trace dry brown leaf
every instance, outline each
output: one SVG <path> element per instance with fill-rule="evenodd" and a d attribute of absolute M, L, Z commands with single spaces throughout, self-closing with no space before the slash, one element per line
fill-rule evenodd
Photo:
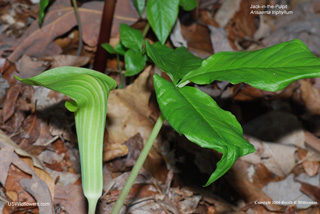
<path fill-rule="evenodd" d="M 248 174 L 248 170 L 249 166 L 246 162 L 241 160 L 242 159 L 238 159 L 232 167 L 230 172 L 226 174 L 226 178 L 228 179 L 229 185 L 230 183 L 233 187 L 242 197 L 247 203 L 253 203 L 256 201 L 272 201 L 272 199 L 265 194 L 261 189 L 249 181 Z M 253 213 L 270 214 L 272 210 L 273 211 L 281 210 L 281 206 L 274 204 L 267 204 L 266 206 L 270 211 L 267 211 L 263 206 L 254 206 L 250 208 L 254 211 Z"/>
<path fill-rule="evenodd" d="M 53 68 L 65 66 L 71 66 L 80 67 L 85 65 L 89 62 L 90 58 L 89 56 L 82 56 L 64 55 L 55 55 L 57 56 L 47 57 L 42 60 L 44 60 L 49 61 L 51 65 L 51 68 Z"/>
<path fill-rule="evenodd" d="M 40 146 L 47 145 L 47 143 L 51 141 L 53 138 L 50 133 L 49 131 L 49 127 L 46 121 L 42 120 L 41 119 L 39 130 L 39 136 L 38 138 L 33 145 L 37 146 L 38 145 Z"/>
<path fill-rule="evenodd" d="M 25 119 L 22 125 L 22 129 L 25 131 L 22 134 L 22 139 L 19 144 L 20 148 L 24 148 L 31 145 L 33 143 L 38 139 L 40 132 L 39 134 L 40 126 L 40 121 L 37 117 L 36 114 L 31 114 Z"/>
<path fill-rule="evenodd" d="M 19 182 L 22 178 L 30 178 L 31 176 L 22 171 L 17 167 L 13 165 L 11 165 L 9 169 L 8 176 L 7 180 L 5 185 L 6 193 L 10 200 L 16 202 L 18 201 L 23 202 L 27 202 L 34 203 L 35 201 L 31 195 L 22 189 L 22 188 Z M 18 207 L 14 207 L 8 206 L 4 211 L 4 213 L 10 213 Z"/>
<path fill-rule="evenodd" d="M 16 84 L 10 88 L 7 95 L 5 103 L 1 112 L 2 120 L 4 124 L 14 113 L 16 108 L 15 108 L 17 100 L 19 95 L 23 90 L 23 85 L 21 84 Z"/>
<path fill-rule="evenodd" d="M 149 107 L 149 101 L 151 92 L 147 85 L 149 75 L 151 70 L 151 65 L 145 69 L 133 83 L 124 89 L 118 89 L 111 91 L 108 101 L 107 120 L 107 129 L 108 133 L 105 142 L 104 157 L 104 161 L 108 161 L 110 157 L 120 157 L 127 154 L 127 147 L 123 143 L 139 132 L 143 140 L 143 144 L 145 144 L 153 128 L 155 122 L 152 118 L 152 112 Z M 143 166 L 154 176 L 160 180 L 162 180 L 159 171 L 164 170 L 163 159 L 159 152 L 153 147 L 148 155 L 148 159 Z M 159 143 L 158 139 L 155 140 L 155 146 Z M 111 147 L 116 148 L 114 152 Z"/>
<path fill-rule="evenodd" d="M 119 159 L 117 159 L 108 163 L 108 168 L 114 172 L 125 171 L 129 171 L 135 164 L 135 163 L 139 156 L 141 151 L 143 148 L 143 139 L 142 139 L 140 134 L 138 132 L 137 134 L 129 139 L 124 143 L 127 147 L 128 149 L 128 153 L 126 156 Z"/>
<path fill-rule="evenodd" d="M 83 191 L 81 185 L 69 184 L 67 186 L 63 186 L 59 184 L 58 183 L 55 187 L 55 193 L 56 191 L 54 202 L 55 205 L 59 205 L 61 208 L 69 213 L 85 214 L 87 213 L 86 204 L 86 200 L 83 194 Z"/>
<path fill-rule="evenodd" d="M 0 140 L 1 144 L 8 145 L 12 146 L 13 147 L 15 152 L 21 156 L 28 157 L 32 158 L 34 166 L 39 167 L 37 168 L 43 169 L 43 167 L 40 161 L 35 157 L 31 155 L 25 151 L 23 150 L 16 144 L 4 133 L 0 130 Z"/>
<path fill-rule="evenodd" d="M 253 38 L 256 31 L 257 30 L 255 22 L 256 16 L 257 15 L 254 15 L 250 14 L 251 9 L 250 8 L 250 1 L 244 0 L 241 1 L 241 2 L 239 11 L 235 13 L 232 19 L 234 23 L 233 25 L 237 34 L 241 39 L 246 38 L 248 37 Z"/>
<path fill-rule="evenodd" d="M 62 7 L 57 3 L 57 5 L 52 5 L 46 15 L 44 19 L 43 25 L 40 29 L 37 20 L 30 26 L 18 43 L 17 47 L 14 51 L 8 58 L 11 62 L 16 62 L 23 54 L 34 57 L 42 57 L 46 55 L 52 55 L 52 53 L 46 54 L 46 51 L 50 50 L 49 46 L 53 44 L 53 40 L 58 37 L 64 34 L 73 28 L 77 24 L 74 12 L 73 7 L 70 6 Z M 91 46 L 95 46 L 97 44 L 97 40 L 100 26 L 100 22 L 102 13 L 103 3 L 101 2 L 90 2 L 83 5 L 79 10 L 81 20 L 83 27 L 83 38 L 84 42 Z"/>
<path fill-rule="evenodd" d="M 0 153 L 0 158 L 1 156 L 0 163 L 0 181 L 2 185 L 2 186 L 6 186 L 5 185 L 7 179 L 9 168 L 11 164 L 13 156 L 13 148 L 11 147 L 12 146 L 6 145 L 5 146 L 1 148 Z"/>
<path fill-rule="evenodd" d="M 297 208 L 307 208 L 311 206 L 312 199 L 307 196 L 300 191 L 302 181 L 303 182 L 307 183 L 310 185 L 314 185 L 318 186 L 319 184 L 319 176 L 315 177 L 309 177 L 304 174 L 300 174 L 299 176 L 295 178 L 293 174 L 288 175 L 284 180 L 276 182 L 270 182 L 267 186 L 263 187 L 263 191 L 275 201 L 283 201 L 284 205 L 291 206 L 295 202 L 297 203 L 295 204 Z M 303 203 L 305 202 L 310 202 L 308 203 Z M 290 203 L 285 203 L 288 202 Z"/>
<path fill-rule="evenodd" d="M 271 34 L 262 42 L 268 47 L 282 42 L 286 42 L 295 39 L 299 39 L 304 42 L 313 53 L 320 54 L 320 17 L 315 11 L 317 0 L 312 0 L 301 3 L 292 9 L 293 14 L 289 15 L 285 15 L 277 17 L 275 24 L 275 28 Z"/>
<path fill-rule="evenodd" d="M 251 85 L 243 84 L 239 84 L 230 87 L 230 92 L 234 100 L 241 101 L 249 101 L 256 100 L 264 96 L 261 90 L 250 86 Z"/>
<path fill-rule="evenodd" d="M 20 74 L 19 77 L 26 78 L 32 77 L 37 75 L 41 73 L 46 70 L 49 66 L 49 63 L 44 61 L 38 60 L 30 57 L 26 55 L 23 55 L 20 60 L 16 63 L 17 70 L 18 70 Z"/>
<path fill-rule="evenodd" d="M 53 199 L 55 194 L 54 189 L 55 184 L 53 179 L 50 175 L 50 174 L 43 170 L 38 168 L 34 167 L 32 163 L 32 159 L 24 157 L 20 159 L 27 164 L 35 173 L 41 180 L 45 182 L 45 183 L 49 189 L 51 196 L 52 200 Z"/>
<path fill-rule="evenodd" d="M 10 62 L 11 61 L 6 60 L 4 65 L 3 66 L 0 70 L 1 75 L 2 73 L 2 78 L 4 78 L 9 84 L 11 86 L 15 84 L 16 84 L 17 81 L 14 76 L 19 74 L 17 73 L 15 64 Z"/>
<path fill-rule="evenodd" d="M 295 161 L 295 156 L 296 148 L 290 146 L 273 143 L 268 143 L 257 140 L 253 138 L 248 138 L 249 142 L 255 146 L 256 152 L 245 156 L 240 158 L 242 160 L 254 164 L 262 163 L 267 167 L 269 171 L 281 177 L 285 177 L 289 174 L 296 164 Z"/>
<path fill-rule="evenodd" d="M 142 137 L 145 144 L 153 127 L 154 123 L 149 119 L 150 113 L 148 106 L 148 104 L 151 92 L 148 89 L 146 85 L 147 79 L 150 73 L 151 67 L 147 67 L 145 71 L 141 73 L 134 83 L 130 85 L 124 89 L 118 89 L 111 91 L 108 101 L 107 119 L 107 128 L 108 132 L 107 139 L 106 150 L 104 153 L 104 160 L 107 161 L 111 159 L 106 159 L 106 157 L 111 157 L 115 158 L 115 156 L 109 153 L 113 152 L 108 146 L 114 144 L 122 144 L 126 141 L 133 136 L 139 132 Z M 125 155 L 127 153 L 122 153 L 118 157 Z"/>
<path fill-rule="evenodd" d="M 129 26 L 138 21 L 139 17 L 140 17 L 132 2 L 131 2 L 127 0 L 117 0 L 115 10 L 115 14 L 113 19 L 112 26 L 111 37 L 116 37 L 119 32 L 119 27 L 121 23 L 128 24 Z"/>
<path fill-rule="evenodd" d="M 210 37 L 214 53 L 217 53 L 223 51 L 233 51 L 233 50 L 230 45 L 227 35 L 224 29 L 222 28 L 216 28 L 212 26 L 208 25 L 208 27 L 211 33 L 210 32 Z"/>
<path fill-rule="evenodd" d="M 312 176 L 316 175 L 318 172 L 320 166 L 319 159 L 320 158 L 319 155 L 314 152 L 305 150 L 298 148 L 298 150 L 297 154 L 299 158 L 302 162 L 302 165 L 307 175 Z M 318 158 L 318 160 L 311 160 L 315 158 Z"/>
<path fill-rule="evenodd" d="M 301 184 L 300 191 L 302 192 L 311 198 L 319 204 L 320 204 L 320 188 L 317 186 L 312 185 L 304 182 L 300 182 Z"/>
<path fill-rule="evenodd" d="M 205 26 L 198 24 L 192 24 L 189 26 L 181 25 L 181 29 L 183 38 L 187 41 L 188 45 L 188 50 L 192 53 L 198 57 L 202 58 L 206 58 L 212 55 L 213 53 L 212 47 L 210 39 L 210 33 L 209 29 Z"/>
<path fill-rule="evenodd" d="M 50 175 L 46 172 L 41 169 L 34 168 L 31 159 L 27 158 L 24 158 L 24 160 L 20 159 L 18 155 L 14 154 L 12 163 L 16 166 L 21 170 L 33 176 L 31 178 L 24 178 L 20 180 L 20 185 L 25 189 L 36 199 L 38 203 L 49 203 L 45 206 L 39 206 L 39 212 L 42 213 L 53 213 L 53 208 L 52 199 L 54 195 L 54 182 Z"/>
<path fill-rule="evenodd" d="M 300 96 L 305 105 L 305 106 L 310 113 L 315 114 L 320 114 L 320 98 L 319 100 L 320 94 L 320 89 L 313 87 L 311 82 L 307 80 L 299 80 L 300 89 L 301 93 L 301 96 Z"/>
<path fill-rule="evenodd" d="M 217 23 L 218 23 L 220 27 L 224 28 L 232 18 L 237 11 L 241 9 L 240 8 L 241 0 L 224 0 L 222 4 L 215 16 L 214 18 Z"/>

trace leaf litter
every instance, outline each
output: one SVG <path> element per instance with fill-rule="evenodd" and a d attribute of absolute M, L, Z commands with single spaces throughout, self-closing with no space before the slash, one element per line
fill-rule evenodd
<path fill-rule="evenodd" d="M 319 189 L 320 148 L 319 87 L 319 78 L 297 81 L 279 92 L 270 93 L 242 84 L 233 86 L 226 82 L 220 82 L 207 86 L 196 86 L 212 95 L 222 107 L 233 112 L 244 127 L 244 131 L 248 140 L 255 145 L 257 152 L 239 159 L 228 174 L 206 189 L 201 187 L 215 167 L 220 155 L 214 152 L 193 147 L 185 138 L 178 136 L 166 123 L 127 199 L 127 213 L 315 213 L 319 210 Z M 29 87 L 16 82 L 13 75 L 29 77 L 51 68 L 69 65 L 90 67 L 97 43 L 103 2 L 86 2 L 81 5 L 80 12 L 84 27 L 84 37 L 85 47 L 81 56 L 72 56 L 78 36 L 73 10 L 68 0 L 55 0 L 46 14 L 43 27 L 40 29 L 35 19 L 38 6 L 26 1 L 4 0 L 0 12 L 0 74 L 0 146 L 1 192 L 1 201 L 50 203 L 47 207 L 11 207 L 1 202 L 0 210 L 4 213 L 66 213 L 85 213 L 86 203 L 82 193 L 79 159 L 72 116 L 62 105 L 68 98 L 58 93 L 39 87 Z M 317 1 L 239 0 L 233 1 L 200 0 L 198 10 L 181 15 L 178 23 L 169 38 L 174 46 L 182 45 L 199 57 L 205 58 L 220 51 L 233 51 L 254 50 L 294 38 L 302 39 L 315 54 L 319 55 L 319 6 Z M 104 146 L 104 167 L 105 191 L 99 205 L 101 213 L 109 213 L 153 126 L 159 110 L 155 101 L 151 75 L 157 70 L 147 67 L 143 73 L 136 78 L 130 79 L 130 84 L 124 89 L 113 90 L 109 98 L 107 124 Z M 130 1 L 122 0 L 117 3 L 112 32 L 112 41 L 119 41 L 118 23 L 139 26 L 139 16 Z M 294 14 L 285 16 L 263 15 L 249 15 L 250 4 L 287 4 Z M 119 80 L 119 74 L 113 71 L 116 64 L 115 59 L 109 59 L 107 63 L 112 76 Z M 259 203 L 258 202 L 284 201 L 289 203 L 275 204 Z M 309 203 L 288 204 L 295 201 L 305 201 Z M 146 35 L 150 41 L 154 39 L 151 35 Z"/>

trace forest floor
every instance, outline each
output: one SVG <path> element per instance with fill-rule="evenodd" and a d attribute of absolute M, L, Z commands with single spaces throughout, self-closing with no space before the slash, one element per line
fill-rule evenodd
<path fill-rule="evenodd" d="M 245 138 L 256 147 L 256 152 L 240 158 L 228 173 L 208 187 L 202 187 L 214 170 L 221 155 L 213 151 L 200 148 L 175 132 L 169 124 L 165 123 L 129 195 L 123 213 L 207 213 L 211 214 L 224 213 L 245 214 L 266 213 L 307 214 L 320 213 L 320 78 L 298 80 L 279 92 L 266 92 L 244 84 L 232 85 L 227 82 L 216 82 L 207 86 L 195 86 L 213 97 L 222 108 L 232 112 L 243 127 Z M 79 35 L 77 26 L 69 0 L 56 0 L 50 5 L 44 25 L 40 29 L 37 18 L 40 4 L 34 4 L 29 0 L 0 0 L 0 209 L 0 213 L 39 213 L 39 209 L 61 213 L 79 214 L 87 212 L 87 202 L 82 192 L 79 155 L 73 115 L 64 108 L 65 96 L 45 88 L 28 86 L 17 81 L 14 76 L 31 77 L 51 68 L 69 66 L 92 68 L 98 39 L 103 2 L 79 1 L 80 8 L 90 8 L 82 11 L 84 47 L 80 56 L 76 56 Z M 301 39 L 316 56 L 320 56 L 320 0 L 236 0 L 232 1 L 200 0 L 196 11 L 179 13 L 179 25 L 175 26 L 167 45 L 171 47 L 186 46 L 190 52 L 199 57 L 204 58 L 221 51 L 245 51 L 256 50 L 294 39 Z M 104 143 L 104 192 L 99 202 L 97 213 L 109 213 L 116 200 L 160 113 L 156 102 L 151 75 L 160 70 L 148 65 L 141 74 L 126 79 L 126 88 L 112 90 L 108 102 L 107 124 Z M 125 23 L 142 31 L 146 24 L 139 16 L 132 4 L 127 0 L 118 0 L 115 13 L 110 44 L 114 45 L 119 42 L 119 23 Z M 251 5 L 277 5 L 285 6 L 270 15 L 257 15 L 250 12 L 267 10 L 262 8 L 251 9 Z M 110 57 L 107 62 L 106 73 L 120 83 L 116 57 Z M 146 37 L 152 42 L 154 35 L 150 31 Z"/>

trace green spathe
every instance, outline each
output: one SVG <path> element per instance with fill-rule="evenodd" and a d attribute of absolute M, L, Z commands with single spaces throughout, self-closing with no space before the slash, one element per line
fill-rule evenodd
<path fill-rule="evenodd" d="M 19 80 L 30 85 L 34 85 L 43 86 L 67 95 L 75 101 L 66 102 L 66 107 L 71 111 L 75 113 L 75 120 L 80 154 L 81 164 L 82 183 L 84 195 L 87 197 L 89 204 L 89 213 L 94 213 L 98 199 L 100 198 L 103 188 L 103 179 L 102 166 L 103 162 L 102 158 L 103 146 L 103 139 L 105 126 L 107 107 L 107 100 L 110 91 L 116 87 L 116 82 L 111 78 L 101 73 L 88 69 L 73 67 L 61 67 L 57 68 L 54 68 L 32 78 L 24 79 L 16 77 Z"/>

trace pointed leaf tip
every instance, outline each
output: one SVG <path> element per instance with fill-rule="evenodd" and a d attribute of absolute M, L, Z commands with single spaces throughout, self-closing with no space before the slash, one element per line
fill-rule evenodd
<path fill-rule="evenodd" d="M 248 84 L 256 88 L 271 91 L 277 91 L 282 89 L 295 80 L 320 76 L 320 59 L 312 53 L 310 52 L 308 48 L 302 41 L 296 39 L 291 41 L 282 43 L 266 48 L 254 51 L 240 52 L 220 52 L 215 54 L 203 61 L 202 65 L 198 68 L 189 73 L 183 78 L 181 82 L 190 81 L 199 84 L 209 84 L 214 81 L 228 81 L 233 84 L 237 84 L 243 82 Z"/>
<path fill-rule="evenodd" d="M 172 127 L 179 133 L 185 135 L 187 139 L 201 147 L 215 150 L 223 154 L 222 158 L 217 165 L 217 169 L 213 173 L 205 186 L 210 185 L 210 184 L 219 178 L 228 171 L 237 159 L 237 158 L 253 152 L 255 151 L 254 147 L 248 141 L 243 138 L 243 134 L 241 126 L 236 119 L 230 112 L 222 110 L 210 96 L 196 88 L 186 86 L 182 88 L 178 88 L 170 82 L 156 74 L 154 77 L 154 83 L 157 99 L 161 112 Z"/>

